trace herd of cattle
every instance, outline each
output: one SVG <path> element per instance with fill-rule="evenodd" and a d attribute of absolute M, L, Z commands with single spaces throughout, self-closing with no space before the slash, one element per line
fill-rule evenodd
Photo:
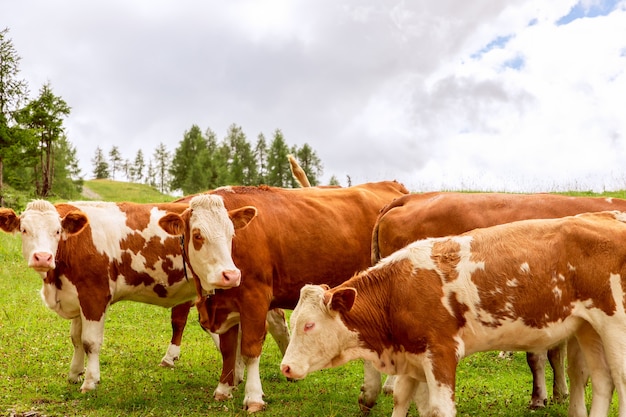
<path fill-rule="evenodd" d="M 41 295 L 46 306 L 71 322 L 70 336 L 74 349 L 68 379 L 81 384 L 82 392 L 95 389 L 100 379 L 99 355 L 103 341 L 105 313 L 111 304 L 125 299 L 171 308 L 172 340 L 160 364 L 172 367 L 180 354 L 181 338 L 191 306 L 196 305 L 202 327 L 211 333 L 222 357 L 222 372 L 214 396 L 217 401 L 232 397 L 232 391 L 246 376 L 244 406 L 250 413 L 265 409 L 259 366 L 262 347 L 268 330 L 284 354 L 280 369 L 287 378 L 299 380 L 315 370 L 338 366 L 357 358 L 365 359 L 364 380 L 358 402 L 363 412 L 370 411 L 382 389 L 381 372 L 386 374 L 394 396 L 393 417 L 405 416 L 414 401 L 421 416 L 455 416 L 455 369 L 461 359 L 475 352 L 493 350 L 526 351 L 533 378 L 531 408 L 543 407 L 548 399 L 544 367 L 549 357 L 554 373 L 553 400 L 562 401 L 569 395 L 569 417 L 586 417 L 585 387 L 590 376 L 593 395 L 589 416 L 607 416 L 614 389 L 620 399 L 619 416 L 626 417 L 626 219 L 626 200 L 541 194 L 458 193 L 440 192 L 413 194 L 394 180 L 347 187 L 308 187 L 296 189 L 232 186 L 162 204 L 83 202 L 52 204 L 42 200 L 33 200 L 19 216 L 11 209 L 0 208 L 0 228 L 7 233 L 20 233 L 24 259 L 43 279 Z M 293 310 L 289 334 L 283 309 Z"/>

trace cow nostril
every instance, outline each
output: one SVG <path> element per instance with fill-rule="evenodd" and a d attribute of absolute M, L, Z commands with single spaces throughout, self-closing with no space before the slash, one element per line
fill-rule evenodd
<path fill-rule="evenodd" d="M 239 279 L 240 275 L 239 271 L 235 271 L 231 270 L 229 271 L 224 271 L 222 274 L 225 282 L 237 281 Z"/>
<path fill-rule="evenodd" d="M 281 371 L 285 376 L 289 376 L 290 372 L 290 367 L 287 365 L 282 365 L 281 370 Z"/>

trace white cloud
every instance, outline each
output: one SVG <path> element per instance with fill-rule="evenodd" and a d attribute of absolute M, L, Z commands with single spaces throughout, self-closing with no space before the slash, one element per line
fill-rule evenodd
<path fill-rule="evenodd" d="M 67 123 L 69 140 L 76 145 L 86 176 L 91 174 L 90 160 L 98 144 L 106 151 L 116 144 L 130 160 L 140 147 L 148 155 L 162 141 L 172 151 L 192 124 L 212 129 L 221 137 L 232 122 L 241 126 L 252 143 L 261 131 L 267 138 L 279 127 L 289 144 L 310 143 L 325 165 L 325 179 L 335 174 L 343 183 L 347 174 L 355 182 L 398 179 L 412 189 L 471 188 L 534 191 L 575 186 L 598 189 L 625 188 L 624 160 L 626 123 L 625 105 L 626 35 L 626 2 L 608 1 L 543 0 L 417 1 L 376 2 L 321 0 L 249 0 L 217 4 L 195 0 L 171 1 L 62 1 L 26 0 L 2 5 L 14 45 L 22 58 L 21 69 L 34 94 L 49 79 L 55 92 L 73 108 Z"/>

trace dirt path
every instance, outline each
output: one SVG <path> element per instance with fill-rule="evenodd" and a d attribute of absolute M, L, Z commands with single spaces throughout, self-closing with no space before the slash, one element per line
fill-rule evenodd
<path fill-rule="evenodd" d="M 100 195 L 89 188 L 85 186 L 83 186 L 82 195 L 85 199 L 86 198 L 94 200 L 100 200 L 102 199 Z"/>

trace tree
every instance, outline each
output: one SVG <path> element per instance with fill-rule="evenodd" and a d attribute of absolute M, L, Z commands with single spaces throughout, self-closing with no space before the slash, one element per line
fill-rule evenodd
<path fill-rule="evenodd" d="M 134 162 L 129 168 L 129 174 L 131 182 L 141 182 L 144 176 L 145 163 L 142 149 L 139 149 L 135 157 Z"/>
<path fill-rule="evenodd" d="M 64 199 L 75 199 L 79 197 L 82 191 L 84 181 L 81 175 L 81 171 L 76 154 L 76 150 L 67 139 L 66 135 L 62 135 L 55 143 L 55 149 L 54 156 L 55 160 L 54 165 L 55 166 L 52 193 Z"/>
<path fill-rule="evenodd" d="M 169 176 L 168 174 L 170 166 L 170 155 L 165 145 L 161 142 L 154 152 L 155 169 L 156 175 L 157 185 L 157 189 L 162 193 L 166 193 L 169 189 Z"/>
<path fill-rule="evenodd" d="M 333 175 L 329 180 L 329 184 L 327 185 L 334 186 L 340 186 L 340 182 L 339 181 L 335 175 Z"/>
<path fill-rule="evenodd" d="M 207 142 L 200 129 L 197 125 L 192 125 L 191 129 L 185 132 L 179 146 L 175 149 L 174 154 L 169 170 L 171 180 L 170 187 L 175 190 L 181 189 L 184 194 L 190 194 L 198 192 L 205 187 L 208 181 L 208 177 L 198 162 L 202 160 L 206 160 Z"/>
<path fill-rule="evenodd" d="M 232 124 L 229 129 L 224 143 L 228 146 L 230 173 L 228 183 L 232 185 L 250 185 L 255 184 L 258 178 L 258 173 L 253 152 L 244 132 L 239 126 Z"/>
<path fill-rule="evenodd" d="M 290 170 L 290 165 L 288 159 L 289 150 L 284 140 L 282 132 L 278 129 L 274 132 L 274 137 L 270 145 L 268 153 L 268 185 L 279 187 L 288 187 L 294 181 Z"/>
<path fill-rule="evenodd" d="M 109 157 L 111 176 L 114 181 L 116 178 L 116 172 L 122 168 L 123 159 L 119 150 L 118 146 L 113 146 L 109 152 Z"/>
<path fill-rule="evenodd" d="M 53 94 L 50 84 L 46 83 L 40 90 L 39 96 L 35 99 L 30 101 L 25 107 L 19 111 L 18 121 L 22 126 L 26 126 L 38 140 L 38 160 L 35 164 L 34 171 L 36 194 L 41 197 L 48 196 L 53 186 L 54 170 L 54 156 L 55 142 L 64 134 L 63 123 L 63 117 L 69 115 L 71 109 L 63 99 Z"/>
<path fill-rule="evenodd" d="M 256 183 L 259 184 L 267 184 L 268 172 L 268 154 L 267 143 L 264 135 L 260 133 L 257 138 L 257 142 L 255 148 L 254 153 L 257 163 L 257 169 L 258 175 Z"/>
<path fill-rule="evenodd" d="M 28 137 L 17 124 L 15 118 L 15 112 L 20 106 L 27 96 L 28 92 L 27 84 L 25 80 L 18 78 L 20 57 L 15 50 L 12 41 L 8 37 L 9 28 L 5 28 L 0 33 L 0 206 L 4 206 L 4 163 L 10 155 L 19 155 L 19 151 L 22 146 L 24 141 L 28 141 Z M 11 161 L 19 164 L 22 160 L 18 158 Z"/>
<path fill-rule="evenodd" d="M 94 156 L 91 161 L 94 168 L 93 171 L 93 175 L 95 179 L 105 179 L 109 178 L 109 167 L 107 162 L 104 156 L 103 150 L 98 146 L 97 147 Z"/>

